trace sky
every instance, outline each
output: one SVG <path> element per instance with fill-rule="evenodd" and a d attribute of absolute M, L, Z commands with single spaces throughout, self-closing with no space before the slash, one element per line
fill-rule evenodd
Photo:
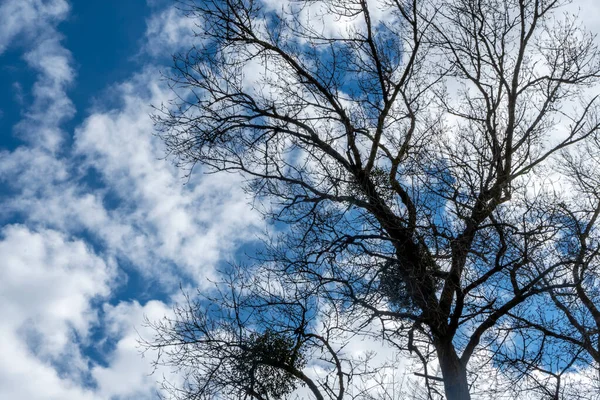
<path fill-rule="evenodd" d="M 0 163 L 0 385 L 0 399 L 154 399 L 163 370 L 151 375 L 151 355 L 141 358 L 136 339 L 152 334 L 142 325 L 145 316 L 154 321 L 168 314 L 181 295 L 180 287 L 203 289 L 218 267 L 242 255 L 246 247 L 254 245 L 266 225 L 240 188 L 240 179 L 234 175 L 208 175 L 198 168 L 189 179 L 166 159 L 161 141 L 152 135 L 151 106 L 167 102 L 172 96 L 162 74 L 168 71 L 173 53 L 187 50 L 193 43 L 194 21 L 186 18 L 167 0 L 0 0 Z M 584 23 L 593 28 L 600 10 L 595 0 L 578 1 Z"/>
<path fill-rule="evenodd" d="M 187 49 L 193 41 L 193 21 L 183 17 L 169 1 L 151 0 L 0 0 L 0 178 L 0 353 L 0 399 L 135 399 L 156 398 L 156 382 L 162 379 L 162 372 L 151 375 L 150 357 L 141 358 L 137 344 L 137 336 L 149 334 L 142 324 L 144 316 L 156 320 L 170 313 L 172 303 L 181 295 L 180 284 L 185 288 L 205 287 L 216 268 L 235 257 L 255 241 L 265 223 L 249 205 L 236 176 L 203 175 L 200 169 L 189 180 L 165 158 L 161 142 L 152 135 L 151 106 L 167 102 L 172 96 L 161 74 L 169 71 L 172 53 Z"/>

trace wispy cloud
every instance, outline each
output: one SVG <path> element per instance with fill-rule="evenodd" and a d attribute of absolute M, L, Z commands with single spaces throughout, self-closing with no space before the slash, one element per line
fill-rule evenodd
<path fill-rule="evenodd" d="M 66 17 L 70 9 L 69 3 L 65 0 L 52 0 L 48 1 L 40 0 L 6 0 L 0 6 L 0 53 L 4 52 L 8 47 L 16 42 L 26 41 L 27 42 L 41 40 L 44 36 L 40 34 L 49 30 L 52 31 L 55 25 Z"/>
<path fill-rule="evenodd" d="M 195 43 L 194 32 L 198 28 L 193 18 L 188 18 L 182 10 L 172 7 L 167 7 L 151 16 L 147 21 L 147 28 L 143 50 L 153 57 L 162 57 L 169 56 L 174 52 L 188 49 Z"/>

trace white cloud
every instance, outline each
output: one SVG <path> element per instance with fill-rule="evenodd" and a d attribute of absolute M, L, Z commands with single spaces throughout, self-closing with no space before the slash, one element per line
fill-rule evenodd
<path fill-rule="evenodd" d="M 34 48 L 24 55 L 28 65 L 39 74 L 32 91 L 34 102 L 26 112 L 25 117 L 15 128 L 20 137 L 32 143 L 34 147 L 44 148 L 52 152 L 59 151 L 65 134 L 60 129 L 61 123 L 75 115 L 75 107 L 65 92 L 74 79 L 75 73 L 70 64 L 72 55 L 60 43 L 60 37 L 56 34 L 42 41 Z"/>
<path fill-rule="evenodd" d="M 158 104 L 168 96 L 166 88 L 157 84 L 158 77 L 149 71 L 115 88 L 112 95 L 122 101 L 122 108 L 93 112 L 76 131 L 74 139 L 75 159 L 58 158 L 47 150 L 34 147 L 22 147 L 10 153 L 5 152 L 0 163 L 0 178 L 16 190 L 16 194 L 5 202 L 4 213 L 21 213 L 29 224 L 48 226 L 78 235 L 83 231 L 103 244 L 106 254 L 126 259 L 144 275 L 177 285 L 182 278 L 181 273 L 201 283 L 217 263 L 229 258 L 233 250 L 242 243 L 253 240 L 262 220 L 247 204 L 248 200 L 239 188 L 240 179 L 232 175 L 226 176 L 202 175 L 198 170 L 187 185 L 180 171 L 163 159 L 164 149 L 158 139 L 152 135 L 153 126 L 149 116 L 151 103 Z M 105 187 L 93 189 L 83 179 L 89 168 L 95 170 Z"/>
<path fill-rule="evenodd" d="M 0 5 L 0 53 L 17 43 L 25 48 L 24 58 L 27 64 L 38 76 L 32 90 L 33 104 L 20 104 L 25 107 L 25 118 L 14 128 L 20 137 L 32 143 L 34 147 L 43 148 L 53 152 L 59 150 L 64 135 L 60 130 L 60 124 L 74 115 L 75 109 L 71 101 L 66 94 L 67 88 L 72 84 L 75 74 L 71 64 L 71 53 L 61 45 L 62 37 L 56 29 L 57 25 L 67 17 L 70 5 L 64 0 L 43 1 L 39 0 L 9 0 Z M 20 83 L 16 82 L 12 85 L 17 89 L 17 101 L 23 97 Z"/>
<path fill-rule="evenodd" d="M 4 0 L 0 6 L 0 53 L 4 52 L 13 42 L 18 36 L 23 36 L 27 39 L 38 39 L 44 36 L 39 33 L 48 29 L 65 18 L 69 11 L 70 7 L 66 0 Z"/>
<path fill-rule="evenodd" d="M 4 267 L 0 272 L 3 296 L 11 300 L 11 306 L 5 309 L 11 320 L 15 321 L 26 316 L 32 317 L 35 327 L 44 333 L 48 347 L 47 351 L 52 354 L 64 347 L 68 326 L 75 328 L 80 333 L 85 334 L 90 323 L 89 299 L 96 296 L 106 296 L 109 292 L 108 283 L 112 274 L 111 268 L 101 259 L 94 255 L 82 241 L 69 241 L 59 232 L 48 230 L 33 232 L 24 226 L 10 225 L 3 230 L 4 241 L 0 242 L 0 246 Z"/>
<path fill-rule="evenodd" d="M 239 188 L 240 179 L 234 176 L 202 176 L 198 170 L 186 186 L 182 172 L 163 159 L 164 148 L 160 140 L 152 135 L 153 125 L 148 115 L 152 110 L 148 104 L 160 104 L 169 94 L 164 87 L 156 84 L 156 76 L 147 71 L 115 89 L 124 104 L 121 109 L 93 113 L 75 133 L 75 152 L 84 159 L 84 166 L 95 169 L 100 175 L 105 185 L 119 200 L 119 206 L 110 212 L 111 217 L 130 227 L 131 231 L 117 243 L 111 243 L 124 255 L 131 251 L 135 256 L 128 256 L 134 263 L 138 263 L 148 274 L 153 266 L 160 269 L 159 273 L 165 271 L 165 261 L 172 262 L 196 279 L 209 274 L 213 266 L 224 259 L 242 242 L 253 239 L 252 233 L 260 223 L 260 217 L 247 206 L 248 200 Z M 110 240 L 109 235 L 104 235 L 106 240 Z"/>
<path fill-rule="evenodd" d="M 176 8 L 169 6 L 159 12 L 152 15 L 147 21 L 147 26 L 144 50 L 150 55 L 156 57 L 168 57 L 173 53 L 180 50 L 188 50 L 194 43 L 194 31 L 196 27 L 194 19 L 187 17 L 184 12 Z"/>
<path fill-rule="evenodd" d="M 74 337 L 84 341 L 89 337 L 90 328 L 97 320 L 97 312 L 91 305 L 91 300 L 108 297 L 115 270 L 114 266 L 95 255 L 83 241 L 70 239 L 57 231 L 49 230 L 33 231 L 23 225 L 10 225 L 1 230 L 0 257 L 2 264 L 0 271 L 0 298 L 2 302 L 2 317 L 0 321 L 0 354 L 0 398 L 15 399 L 64 399 L 91 398 L 89 391 L 79 387 L 78 377 L 86 366 Z"/>
<path fill-rule="evenodd" d="M 105 306 L 105 328 L 112 338 L 118 340 L 115 350 L 110 356 L 109 367 L 95 367 L 92 371 L 92 375 L 98 386 L 97 392 L 100 397 L 106 399 L 134 398 L 139 399 L 156 398 L 157 382 L 162 379 L 162 374 L 169 375 L 169 371 L 153 371 L 149 362 L 156 354 L 148 354 L 148 358 L 141 358 L 138 343 L 140 336 L 150 339 L 153 332 L 148 328 L 143 327 L 145 316 L 150 320 L 158 320 L 173 312 L 163 302 L 151 301 L 142 306 L 136 301 L 126 303 L 121 303 L 116 306 Z"/>

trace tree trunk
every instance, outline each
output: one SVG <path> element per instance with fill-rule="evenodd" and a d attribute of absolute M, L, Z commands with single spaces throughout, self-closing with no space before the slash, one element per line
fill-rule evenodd
<path fill-rule="evenodd" d="M 442 373 L 446 397 L 447 400 L 471 400 L 467 378 L 466 367 L 461 362 L 451 342 L 449 343 L 438 343 L 436 347 Z"/>

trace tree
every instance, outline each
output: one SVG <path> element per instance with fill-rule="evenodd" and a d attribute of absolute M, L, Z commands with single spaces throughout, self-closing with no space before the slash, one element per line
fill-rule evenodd
<path fill-rule="evenodd" d="M 600 56 L 594 40 L 569 13 L 560 13 L 564 2 L 557 0 L 302 0 L 280 3 L 255 0 L 203 0 L 178 3 L 197 22 L 196 47 L 176 56 L 170 79 L 178 99 L 156 111 L 157 130 L 178 165 L 192 169 L 197 163 L 214 171 L 240 173 L 247 179 L 247 188 L 277 231 L 252 266 L 234 266 L 217 286 L 220 294 L 181 307 L 177 318 L 156 324 L 157 338 L 147 346 L 164 351 L 162 361 L 188 370 L 181 398 L 239 397 L 260 399 L 283 398 L 304 384 L 316 399 L 366 396 L 349 384 L 378 374 L 368 358 L 356 359 L 343 352 L 343 344 L 355 335 L 376 338 L 422 362 L 421 376 L 431 398 L 469 399 L 478 382 L 475 372 L 482 364 L 517 374 L 552 369 L 543 350 L 533 355 L 512 333 L 519 332 L 551 337 L 563 345 L 566 333 L 547 329 L 550 303 L 566 314 L 557 323 L 598 337 L 598 329 L 578 320 L 597 313 L 585 290 L 597 291 L 597 237 L 598 193 L 556 190 L 574 178 L 576 189 L 587 182 L 586 171 L 569 155 L 599 139 L 598 101 L 592 92 L 600 77 Z M 580 367 L 580 353 L 595 354 L 582 332 L 567 368 Z M 305 366 L 317 361 L 322 375 L 308 376 Z M 568 235 L 567 229 L 577 229 L 579 242 Z M 571 208 L 580 200 L 589 206 Z"/>

